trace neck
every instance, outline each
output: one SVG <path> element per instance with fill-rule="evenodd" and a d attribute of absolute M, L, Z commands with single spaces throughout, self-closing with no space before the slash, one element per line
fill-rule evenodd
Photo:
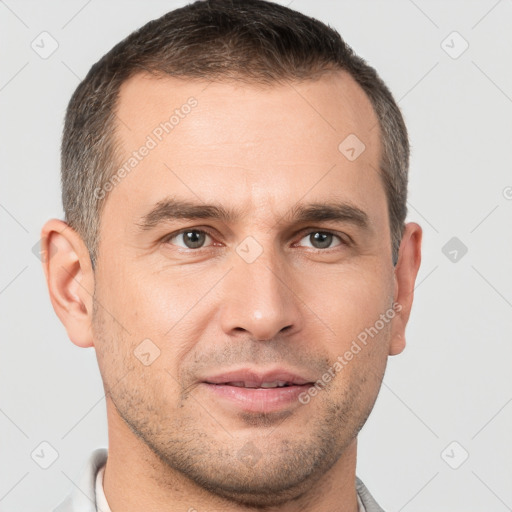
<path fill-rule="evenodd" d="M 103 480 L 104 493 L 112 512 L 133 512 L 143 510 L 156 510 L 164 512 L 201 512 L 207 510 L 221 510 L 225 512 L 254 512 L 254 508 L 242 505 L 210 493 L 167 465 L 140 439 L 131 431 L 112 406 L 107 404 L 109 439 L 109 452 Z M 333 466 L 324 474 L 311 483 L 309 489 L 293 499 L 277 506 L 265 507 L 265 512 L 356 512 L 358 508 L 355 481 L 357 439 L 354 439 Z"/>

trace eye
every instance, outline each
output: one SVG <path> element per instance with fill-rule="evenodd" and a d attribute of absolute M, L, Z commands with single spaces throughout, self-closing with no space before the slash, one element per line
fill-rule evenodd
<path fill-rule="evenodd" d="M 187 228 L 164 237 L 163 242 L 189 250 L 200 249 L 204 247 L 207 240 L 213 238 L 207 231 L 198 229 Z M 311 230 L 303 235 L 301 241 L 305 239 L 310 242 L 309 247 L 319 250 L 328 249 L 344 245 L 349 245 L 349 242 L 339 235 L 329 231 L 322 231 L 323 230 Z M 337 238 L 339 242 L 332 247 L 332 242 Z"/>
<path fill-rule="evenodd" d="M 311 242 L 310 247 L 317 249 L 327 249 L 332 248 L 331 245 L 333 241 L 333 238 L 337 238 L 340 242 L 333 247 L 340 245 L 348 245 L 348 242 L 338 235 L 329 231 L 313 230 L 306 233 L 302 240 L 306 239 Z"/>
<path fill-rule="evenodd" d="M 185 229 L 183 230 L 172 234 L 166 237 L 164 240 L 165 243 L 169 243 L 173 245 L 177 245 L 185 249 L 200 249 L 204 244 L 206 238 L 212 238 L 206 231 L 195 229 Z M 177 244 L 172 241 L 176 238 L 178 241 L 182 241 L 183 245 Z"/>

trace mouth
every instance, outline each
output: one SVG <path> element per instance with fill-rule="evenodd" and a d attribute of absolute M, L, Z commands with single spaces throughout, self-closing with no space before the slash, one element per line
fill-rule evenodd
<path fill-rule="evenodd" d="M 246 412 L 260 413 L 270 413 L 299 405 L 298 396 L 314 384 L 313 380 L 283 369 L 277 369 L 269 371 L 257 371 L 249 369 L 243 369 L 237 371 L 229 372 L 205 378 L 202 385 L 218 399 L 220 403 L 231 410 L 236 409 Z"/>
<path fill-rule="evenodd" d="M 245 381 L 229 382 L 217 384 L 215 385 L 228 385 L 237 387 L 250 388 L 256 389 L 257 388 L 263 388 L 265 389 L 281 387 L 287 387 L 291 386 L 296 385 L 291 382 L 285 381 L 278 381 L 277 380 L 270 382 L 262 382 L 260 385 L 256 382 Z"/>

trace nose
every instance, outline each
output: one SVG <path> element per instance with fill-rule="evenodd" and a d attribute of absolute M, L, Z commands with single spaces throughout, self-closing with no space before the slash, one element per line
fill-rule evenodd
<path fill-rule="evenodd" d="M 272 340 L 278 335 L 290 335 L 302 329 L 303 320 L 302 315 L 301 301 L 295 289 L 298 285 L 294 282 L 292 269 L 287 265 L 285 260 L 270 249 L 264 249 L 262 253 L 255 261 L 247 262 L 237 254 L 233 255 L 233 267 L 224 280 L 222 294 L 224 299 L 221 308 L 220 318 L 222 330 L 230 336 L 237 336 L 242 335 L 246 340 L 248 336 L 255 340 L 264 341 Z"/>

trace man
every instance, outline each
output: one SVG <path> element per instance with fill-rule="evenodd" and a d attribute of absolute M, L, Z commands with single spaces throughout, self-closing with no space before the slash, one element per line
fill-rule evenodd
<path fill-rule="evenodd" d="M 402 352 L 420 259 L 421 227 L 405 221 L 409 148 L 403 119 L 391 94 L 374 70 L 350 50 L 334 30 L 291 9 L 261 0 L 206 0 L 172 11 L 130 35 L 96 63 L 74 93 L 67 111 L 62 148 L 63 201 L 67 222 L 52 218 L 41 231 L 48 256 L 44 268 L 54 309 L 75 345 L 95 348 L 106 395 L 109 447 L 92 453 L 79 487 L 56 511 L 246 511 L 251 510 L 369 512 L 382 510 L 356 475 L 356 437 L 374 406 L 389 356 Z"/>

